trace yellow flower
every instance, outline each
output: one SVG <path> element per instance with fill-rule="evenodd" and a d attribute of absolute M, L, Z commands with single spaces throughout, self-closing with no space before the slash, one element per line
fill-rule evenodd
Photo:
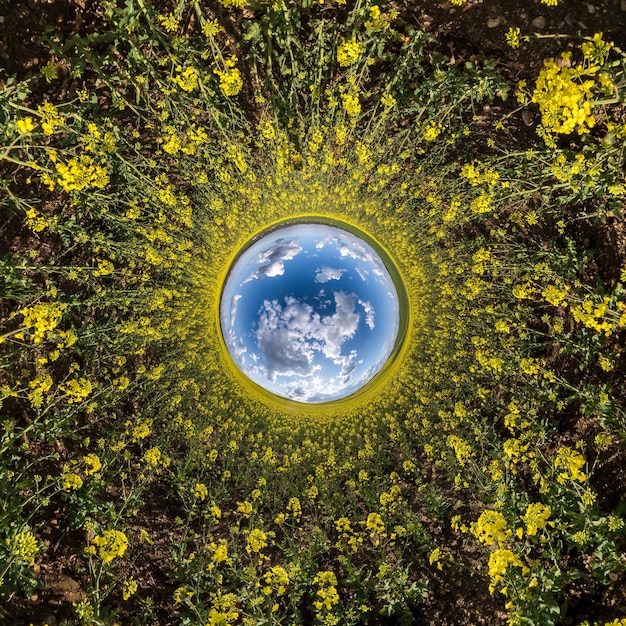
<path fill-rule="evenodd" d="M 181 65 L 176 68 L 177 75 L 172 78 L 172 81 L 184 91 L 191 92 L 198 86 L 199 81 L 199 77 L 197 72 L 194 68 L 190 66 L 183 69 Z"/>
<path fill-rule="evenodd" d="M 243 86 L 243 82 L 239 70 L 236 68 L 232 68 L 224 71 L 214 70 L 214 73 L 219 76 L 220 81 L 219 84 L 221 91 L 227 96 L 235 96 L 240 92 Z"/>
<path fill-rule="evenodd" d="M 33 344 L 39 344 L 50 333 L 55 330 L 60 321 L 62 316 L 62 312 L 58 304 L 52 303 L 44 303 L 20 309 L 20 314 L 24 316 L 22 326 L 28 330 L 34 330 L 31 337 Z"/>
<path fill-rule="evenodd" d="M 557 454 L 553 462 L 556 469 L 561 470 L 557 476 L 557 480 L 560 484 L 564 484 L 568 480 L 583 482 L 587 479 L 586 474 L 580 470 L 585 466 L 586 461 L 583 455 L 569 447 L 565 446 L 558 449 Z"/>
<path fill-rule="evenodd" d="M 213 20 L 208 20 L 203 24 L 202 28 L 202 32 L 206 38 L 212 38 L 216 35 L 223 30 L 218 21 L 215 19 Z"/>
<path fill-rule="evenodd" d="M 282 566 L 278 565 L 279 566 L 272 567 L 270 571 L 265 574 L 264 579 L 267 586 L 264 590 L 265 595 L 269 595 L 273 589 L 276 591 L 277 595 L 283 595 L 290 581 L 287 571 Z M 268 589 L 270 593 L 266 593 Z"/>
<path fill-rule="evenodd" d="M 358 43 L 354 38 L 349 41 L 344 41 L 337 47 L 337 59 L 341 67 L 348 67 L 357 61 L 363 50 L 362 44 Z"/>
<path fill-rule="evenodd" d="M 448 447 L 454 449 L 456 457 L 460 465 L 464 466 L 467 460 L 472 457 L 472 449 L 470 444 L 462 439 L 455 435 L 449 435 L 446 441 Z"/>
<path fill-rule="evenodd" d="M 156 469 L 165 468 L 169 466 L 171 459 L 166 455 L 164 455 L 158 447 L 153 447 L 146 451 L 143 457 L 143 460 L 150 469 Z"/>
<path fill-rule="evenodd" d="M 538 531 L 544 528 L 551 514 L 551 509 L 547 506 L 540 503 L 532 503 L 528 505 L 526 513 L 521 518 L 524 522 L 526 526 L 526 531 L 528 536 L 532 536 L 536 535 Z"/>
<path fill-rule="evenodd" d="M 179 26 L 179 20 L 172 14 L 174 13 L 170 13 L 166 15 L 159 15 L 158 18 L 162 25 L 164 29 L 168 32 L 176 32 Z"/>
<path fill-rule="evenodd" d="M 339 596 L 336 587 L 338 581 L 335 574 L 329 571 L 319 572 L 315 577 L 313 582 L 320 586 L 316 594 L 319 599 L 313 602 L 314 607 L 319 611 L 323 609 L 327 611 L 331 611 L 333 606 L 339 603 Z"/>
<path fill-rule="evenodd" d="M 358 94 L 351 93 L 347 94 L 342 94 L 342 99 L 343 107 L 347 114 L 351 117 L 356 118 L 360 114 L 361 110 L 361 103 L 360 105 Z"/>
<path fill-rule="evenodd" d="M 542 117 L 542 125 L 545 131 L 563 134 L 568 134 L 576 130 L 579 134 L 588 133 L 595 124 L 595 119 L 591 112 L 594 82 L 593 77 L 583 81 L 584 76 L 591 76 L 596 73 L 598 66 L 592 66 L 585 69 L 580 65 L 574 68 L 558 65 L 552 58 L 544 62 L 544 67 L 537 78 L 536 85 L 532 95 L 532 102 L 538 104 Z"/>
<path fill-rule="evenodd" d="M 370 513 L 367 518 L 366 523 L 366 528 L 372 531 L 372 534 L 377 534 L 382 535 L 385 531 L 385 525 L 380 514 L 376 513 Z"/>
<path fill-rule="evenodd" d="M 116 530 L 105 530 L 102 535 L 95 537 L 91 542 L 98 547 L 98 552 L 99 556 L 104 563 L 107 563 L 118 557 L 122 557 L 128 548 L 128 540 L 124 532 Z"/>
<path fill-rule="evenodd" d="M 38 111 L 41 116 L 41 127 L 45 135 L 50 135 L 54 133 L 56 129 L 60 128 L 64 122 L 62 117 L 59 113 L 54 105 L 46 101 L 43 105 L 38 106 Z"/>
<path fill-rule="evenodd" d="M 301 513 L 301 505 L 299 499 L 294 497 L 290 499 L 287 505 L 286 509 L 296 521 L 300 519 Z"/>
<path fill-rule="evenodd" d="M 201 483 L 196 483 L 196 484 L 193 490 L 193 494 L 194 498 L 199 499 L 197 500 L 203 501 L 207 498 L 208 494 L 208 489 L 205 484 Z"/>
<path fill-rule="evenodd" d="M 59 161 L 55 162 L 55 168 L 58 175 L 56 179 L 52 179 L 53 183 L 58 184 L 65 192 L 80 191 L 89 188 L 104 188 L 109 182 L 109 176 L 107 170 L 100 165 L 96 164 L 91 156 L 84 154 L 78 159 L 70 159 L 66 164 Z"/>
<path fill-rule="evenodd" d="M 34 129 L 35 125 L 31 117 L 27 117 L 16 122 L 16 128 L 20 134 L 27 134 L 31 133 Z"/>
<path fill-rule="evenodd" d="M 519 27 L 510 27 L 505 36 L 506 37 L 506 41 L 509 46 L 514 49 L 519 48 L 520 42 L 521 31 Z"/>
<path fill-rule="evenodd" d="M 138 583 L 134 578 L 130 577 L 124 581 L 122 588 L 122 596 L 125 601 L 129 599 L 137 591 L 138 587 Z"/>
<path fill-rule="evenodd" d="M 76 490 L 83 486 L 83 481 L 81 477 L 74 473 L 67 473 L 63 475 L 62 488 L 68 490 Z"/>
<path fill-rule="evenodd" d="M 396 104 L 396 100 L 392 95 L 387 93 L 382 96 L 381 100 L 381 104 L 386 108 L 391 108 Z"/>
<path fill-rule="evenodd" d="M 13 558 L 20 562 L 30 566 L 34 565 L 34 559 L 40 548 L 34 535 L 28 530 L 24 530 L 4 540 L 12 559 Z"/>
<path fill-rule="evenodd" d="M 75 404 L 79 403 L 92 393 L 93 389 L 92 383 L 87 379 L 82 377 L 78 379 L 73 379 L 60 386 L 60 390 L 65 393 L 67 404 Z"/>
<path fill-rule="evenodd" d="M 496 585 L 501 581 L 509 566 L 524 567 L 519 557 L 510 550 L 506 549 L 498 549 L 491 553 L 488 564 L 489 570 L 489 575 L 491 578 L 490 590 L 493 594 Z"/>
<path fill-rule="evenodd" d="M 180 603 L 184 602 L 188 598 L 193 596 L 194 592 L 185 586 L 181 586 L 174 591 L 173 596 L 175 603 Z"/>
<path fill-rule="evenodd" d="M 431 565 L 436 564 L 438 569 L 441 570 L 443 569 L 441 562 L 440 564 L 441 554 L 441 549 L 439 548 L 435 548 L 431 553 L 429 557 L 429 562 Z"/>
<path fill-rule="evenodd" d="M 613 42 L 605 42 L 602 37 L 602 33 L 595 33 L 592 41 L 583 43 L 581 49 L 586 60 L 593 64 L 603 65 L 610 51 L 613 46 Z"/>
<path fill-rule="evenodd" d="M 501 513 L 493 510 L 486 510 L 481 515 L 476 523 L 472 524 L 471 531 L 478 540 L 485 545 L 490 546 L 495 542 L 500 546 L 511 534 L 507 522 Z"/>
<path fill-rule="evenodd" d="M 93 453 L 91 453 L 83 457 L 83 461 L 87 467 L 86 467 L 85 471 L 85 475 L 88 476 L 97 472 L 102 468 L 102 464 L 98 456 Z"/>
<path fill-rule="evenodd" d="M 268 545 L 267 540 L 267 534 L 259 529 L 254 529 L 249 533 L 246 547 L 246 551 L 250 554 L 251 553 L 260 553 L 262 549 Z"/>
<path fill-rule="evenodd" d="M 441 124 L 432 122 L 427 124 L 425 128 L 423 138 L 427 141 L 433 141 L 440 135 L 442 128 Z"/>

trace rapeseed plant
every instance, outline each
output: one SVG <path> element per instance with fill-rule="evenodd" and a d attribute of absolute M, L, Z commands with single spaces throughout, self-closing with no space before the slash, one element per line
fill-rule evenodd
<path fill-rule="evenodd" d="M 556 437 L 559 414 L 582 407 L 577 389 L 549 363 L 549 353 L 566 340 L 603 370 L 619 359 L 607 342 L 626 325 L 626 304 L 619 286 L 603 294 L 584 284 L 571 256 L 536 247 L 532 229 L 542 222 L 570 219 L 559 206 L 583 193 L 597 197 L 622 184 L 606 165 L 620 148 L 597 148 L 593 158 L 541 146 L 532 155 L 477 156 L 466 110 L 505 91 L 501 79 L 487 66 L 450 67 L 431 52 L 429 37 L 396 23 L 398 15 L 368 2 L 346 9 L 345 20 L 326 20 L 318 6 L 257 6 L 254 18 L 240 16 L 244 35 L 235 43 L 225 38 L 232 26 L 197 3 L 180 2 L 175 11 L 160 16 L 145 6 L 123 36 L 133 54 L 119 68 L 119 82 L 102 75 L 111 93 L 107 116 L 86 94 L 73 103 L 24 106 L 11 90 L 5 96 L 10 114 L 0 129 L 22 152 L 1 152 L 8 166 L 30 174 L 26 192 L 4 181 L 11 212 L 27 226 L 30 249 L 7 265 L 15 278 L 3 338 L 2 399 L 10 409 L 2 440 L 2 480 L 21 485 L 2 496 L 6 513 L 0 522 L 0 551 L 9 555 L 0 593 L 29 588 L 49 516 L 62 508 L 72 529 L 87 533 L 88 548 L 74 556 L 86 572 L 80 583 L 89 597 L 74 606 L 79 620 L 99 619 L 135 594 L 149 593 L 134 560 L 153 561 L 155 539 L 169 543 L 173 595 L 167 608 L 191 623 L 354 623 L 375 612 L 405 620 L 428 595 L 428 581 L 436 571 L 454 570 L 452 547 L 435 547 L 435 528 L 457 531 L 480 551 L 484 589 L 507 596 L 510 619 L 545 621 L 560 601 L 565 583 L 593 574 L 604 584 L 623 567 L 624 522 L 618 510 L 602 510 L 593 483 L 593 457 Z M 219 299 L 229 268 L 244 246 L 270 228 L 306 220 L 343 225 L 378 244 L 402 293 L 402 338 L 380 376 L 352 397 L 317 407 L 277 398 L 248 381 L 228 356 L 220 330 Z M 589 133 L 596 125 L 594 98 L 617 76 L 600 79 L 613 48 L 599 36 L 583 45 L 580 65 L 547 61 L 530 96 L 540 109 L 545 134 Z M 615 406 L 594 446 L 615 451 L 623 437 L 623 416 L 608 386 L 586 397 L 594 417 Z M 584 562 L 605 564 L 586 573 L 565 571 L 564 545 Z M 163 528 L 139 529 L 164 492 Z M 481 515 L 451 514 L 455 507 L 479 501 Z M 137 28 L 154 46 L 137 48 Z M 183 34 L 184 17 L 194 14 L 198 22 Z M 45 255 L 51 241 L 63 252 L 57 258 Z M 244 5 L 222 1 L 228 15 Z M 519 43 L 520 31 L 511 32 L 508 43 Z M 79 78 L 79 59 L 67 58 Z M 144 620 L 139 601 L 132 619 Z M 306 16 L 306 39 L 298 32 Z"/>

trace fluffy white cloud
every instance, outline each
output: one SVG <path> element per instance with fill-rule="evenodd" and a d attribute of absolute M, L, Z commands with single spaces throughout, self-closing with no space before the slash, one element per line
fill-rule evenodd
<path fill-rule="evenodd" d="M 259 348 L 263 355 L 268 380 L 274 383 L 277 374 L 306 376 L 312 372 L 312 364 L 314 356 L 314 350 L 307 341 L 306 333 L 302 331 L 307 325 L 315 323 L 316 316 L 311 307 L 305 304 L 293 303 L 283 309 L 276 300 L 272 301 L 265 300 L 259 315 L 256 337 Z"/>
<path fill-rule="evenodd" d="M 260 281 L 265 277 L 271 277 L 282 276 L 285 271 L 285 262 L 293 259 L 303 250 L 297 240 L 293 240 L 285 241 L 281 239 L 269 249 L 258 254 L 253 263 L 258 266 L 255 271 L 243 281 L 243 284 L 255 279 Z"/>
<path fill-rule="evenodd" d="M 316 245 L 316 249 L 322 249 L 331 242 L 342 257 L 348 257 L 354 260 L 361 261 L 368 265 L 372 273 L 382 282 L 386 277 L 386 270 L 379 257 L 370 247 L 365 245 L 355 238 L 345 235 L 340 238 L 335 236 L 328 236 L 320 240 Z M 363 279 L 363 275 L 359 271 L 359 274 Z"/>
<path fill-rule="evenodd" d="M 332 315 L 321 316 L 308 304 L 291 297 L 285 298 L 285 307 L 275 300 L 271 301 L 265 300 L 261 308 L 255 333 L 258 347 L 263 356 L 263 363 L 269 382 L 275 382 L 278 375 L 288 377 L 306 377 L 321 369 L 321 365 L 315 362 L 316 356 L 323 356 L 337 366 L 331 373 L 344 379 L 356 368 L 357 354 L 353 349 L 349 355 L 341 355 L 342 344 L 354 336 L 358 328 L 360 316 L 355 310 L 355 296 L 340 291 L 334 293 L 335 311 Z M 294 386 L 294 393 L 305 393 L 302 381 L 298 381 L 300 392 Z M 326 376 L 326 385 L 330 378 Z M 328 364 L 323 368 L 328 371 Z"/>
<path fill-rule="evenodd" d="M 331 280 L 340 280 L 342 276 L 347 270 L 344 268 L 339 269 L 339 268 L 322 267 L 322 268 L 316 270 L 315 282 L 320 283 L 325 283 Z"/>

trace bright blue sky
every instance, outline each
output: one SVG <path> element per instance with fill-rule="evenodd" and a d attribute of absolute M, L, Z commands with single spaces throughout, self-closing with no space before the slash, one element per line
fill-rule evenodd
<path fill-rule="evenodd" d="M 235 262 L 222 294 L 221 313 L 222 330 L 229 353 L 242 371 L 254 381 L 275 394 L 303 402 L 327 402 L 350 395 L 371 379 L 382 368 L 393 348 L 399 327 L 399 302 L 393 282 L 384 264 L 373 248 L 351 233 L 329 225 L 301 223 L 272 231 L 249 247 Z"/>

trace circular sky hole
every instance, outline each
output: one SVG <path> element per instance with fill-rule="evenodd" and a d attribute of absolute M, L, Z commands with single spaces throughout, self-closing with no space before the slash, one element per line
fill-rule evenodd
<path fill-rule="evenodd" d="M 277 396 L 304 403 L 332 402 L 353 394 L 371 381 L 382 369 L 398 346 L 401 312 L 401 304 L 396 286 L 387 265 L 391 263 L 382 250 L 378 251 L 355 232 L 329 224 L 308 221 L 278 226 L 253 239 L 233 262 L 223 288 L 220 305 L 220 322 L 226 347 L 234 363 L 252 381 Z"/>

